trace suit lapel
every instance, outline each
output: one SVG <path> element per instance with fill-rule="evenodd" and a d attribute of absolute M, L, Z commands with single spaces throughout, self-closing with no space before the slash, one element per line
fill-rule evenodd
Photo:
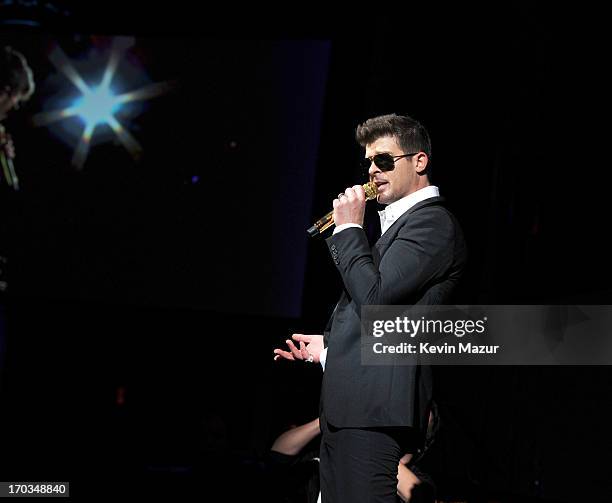
<path fill-rule="evenodd" d="M 413 206 L 400 216 L 379 239 L 376 243 L 374 249 L 377 253 L 375 255 L 375 260 L 378 264 L 382 258 L 388 247 L 395 239 L 401 227 L 409 215 L 422 208 L 433 205 L 441 204 L 446 200 L 442 197 L 438 196 L 423 200 Z"/>

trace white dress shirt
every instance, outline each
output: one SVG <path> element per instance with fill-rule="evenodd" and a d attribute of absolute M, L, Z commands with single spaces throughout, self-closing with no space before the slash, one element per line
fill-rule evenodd
<path fill-rule="evenodd" d="M 439 195 L 439 190 L 437 186 L 430 185 L 414 192 L 390 204 L 383 210 L 379 212 L 381 227 L 381 235 L 383 235 L 393 223 L 407 211 L 418 203 L 426 199 L 440 196 Z"/>
<path fill-rule="evenodd" d="M 439 196 L 439 187 L 431 185 L 414 192 L 386 206 L 385 210 L 379 211 L 380 222 L 381 226 L 381 236 L 387 231 L 392 224 L 411 208 L 423 200 Z M 336 234 L 350 227 L 357 227 L 362 228 L 361 225 L 354 223 L 348 223 L 337 226 L 332 234 Z M 320 358 L 320 362 L 324 371 L 327 352 L 327 347 L 321 351 Z"/>

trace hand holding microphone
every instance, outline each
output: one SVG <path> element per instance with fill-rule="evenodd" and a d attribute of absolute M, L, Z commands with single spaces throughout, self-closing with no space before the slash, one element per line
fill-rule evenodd
<path fill-rule="evenodd" d="M 346 189 L 344 193 L 340 193 L 337 198 L 333 200 L 333 214 L 334 224 L 337 226 L 349 223 L 357 224 L 362 226 L 365 212 L 365 204 L 366 200 L 365 191 L 361 185 L 357 185 Z"/>
<path fill-rule="evenodd" d="M 15 156 L 15 148 L 11 136 L 6 131 L 4 127 L 0 124 L 0 162 L 2 173 L 7 182 L 7 184 L 17 190 L 19 189 L 18 179 L 15 170 L 13 163 L 13 159 Z"/>
<path fill-rule="evenodd" d="M 341 193 L 333 202 L 334 209 L 328 213 L 316 222 L 307 230 L 308 234 L 313 237 L 323 232 L 334 224 L 339 225 L 346 223 L 357 223 L 362 226 L 365 209 L 365 202 L 376 198 L 377 192 L 377 187 L 373 182 L 369 182 L 361 186 L 357 185 L 346 189 L 345 193 Z"/>

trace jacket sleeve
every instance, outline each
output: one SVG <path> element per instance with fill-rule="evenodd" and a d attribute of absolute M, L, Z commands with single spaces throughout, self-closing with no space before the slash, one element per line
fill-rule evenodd
<path fill-rule="evenodd" d="M 385 252 L 377 268 L 364 231 L 357 228 L 349 228 L 327 239 L 327 243 L 335 263 L 342 277 L 346 290 L 357 305 L 374 305 L 401 304 L 405 302 L 446 271 L 452 263 L 454 240 L 454 225 L 450 216 L 444 212 L 436 211 L 424 211 L 416 218 L 410 217 L 399 231 L 397 236 Z"/>

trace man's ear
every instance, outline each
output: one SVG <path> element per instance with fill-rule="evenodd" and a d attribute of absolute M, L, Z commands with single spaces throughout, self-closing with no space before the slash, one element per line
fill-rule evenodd
<path fill-rule="evenodd" d="M 415 169 L 418 174 L 425 174 L 422 172 L 424 172 L 428 164 L 429 159 L 426 153 L 421 151 L 415 156 L 416 162 L 416 164 Z"/>

